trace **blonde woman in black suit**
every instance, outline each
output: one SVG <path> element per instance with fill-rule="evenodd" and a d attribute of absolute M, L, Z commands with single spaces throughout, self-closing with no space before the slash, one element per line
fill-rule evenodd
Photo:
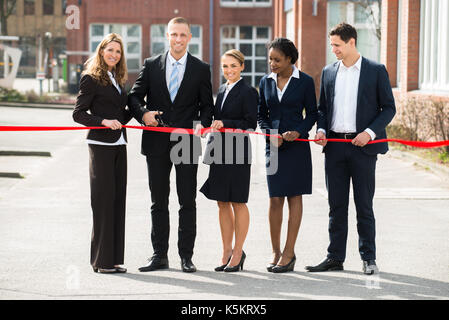
<path fill-rule="evenodd" d="M 104 126 L 112 129 L 96 130 L 89 130 L 87 137 L 90 158 L 89 164 L 91 195 L 91 205 L 93 213 L 93 225 L 91 241 L 91 264 L 95 272 L 108 273 L 123 273 L 127 270 L 121 266 L 124 261 L 125 220 L 127 172 L 126 131 L 122 126 L 130 120 L 131 116 L 126 108 L 127 102 L 127 94 L 124 89 L 124 85 L 127 79 L 127 69 L 122 40 L 119 35 L 113 33 L 107 35 L 97 47 L 95 55 L 85 63 L 85 70 L 80 81 L 80 88 L 72 118 L 77 122 L 86 126 Z"/>
<path fill-rule="evenodd" d="M 216 200 L 218 205 L 220 226 L 223 246 L 222 265 L 216 268 L 215 271 L 234 272 L 242 270 L 246 255 L 243 248 L 249 226 L 249 212 L 246 205 L 249 196 L 251 157 L 251 147 L 248 135 L 225 133 L 213 133 L 208 142 L 208 146 L 213 145 L 210 149 L 214 152 L 213 161 L 210 165 L 209 177 L 200 190 L 209 199 Z M 257 111 L 258 95 L 257 91 L 243 80 L 240 75 L 244 68 L 244 55 L 239 51 L 234 49 L 225 52 L 221 59 L 221 66 L 226 82 L 219 89 L 214 109 L 214 121 L 210 127 L 214 129 L 229 128 L 246 130 L 257 128 Z M 235 238 L 234 248 L 232 245 L 234 234 Z M 217 155 L 221 150 L 221 156 Z"/>

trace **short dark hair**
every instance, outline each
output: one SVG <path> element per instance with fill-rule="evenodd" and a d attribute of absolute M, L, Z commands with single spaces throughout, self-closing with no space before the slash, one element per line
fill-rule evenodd
<path fill-rule="evenodd" d="M 355 28 L 351 25 L 344 22 L 333 27 L 329 33 L 329 36 L 337 35 L 346 43 L 352 38 L 356 39 L 355 40 L 356 45 L 357 43 L 357 32 Z"/>
<path fill-rule="evenodd" d="M 286 57 L 290 57 L 292 62 L 290 63 L 295 64 L 298 59 L 299 54 L 297 49 L 292 41 L 286 38 L 276 38 L 273 40 L 267 45 L 268 49 L 276 49 L 282 52 Z"/>

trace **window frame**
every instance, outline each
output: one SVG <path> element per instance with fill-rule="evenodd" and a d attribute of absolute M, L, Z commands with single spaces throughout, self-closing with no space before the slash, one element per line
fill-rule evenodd
<path fill-rule="evenodd" d="M 141 67 L 142 63 L 142 26 L 139 24 L 133 24 L 111 23 L 105 23 L 91 23 L 89 26 L 89 53 L 94 54 L 96 49 L 96 45 L 93 49 L 92 43 L 97 41 L 101 42 L 101 41 L 107 34 L 111 33 L 111 25 L 117 26 L 121 26 L 121 30 L 118 34 L 122 37 L 125 54 L 127 61 L 128 72 L 134 73 L 139 71 Z M 127 33 L 129 26 L 138 26 L 139 32 L 139 37 L 129 37 Z M 139 53 L 128 53 L 128 42 L 137 42 L 139 45 Z M 101 25 L 104 27 L 103 31 L 103 35 L 99 36 L 97 35 L 93 36 L 93 26 L 97 25 Z M 138 67 L 134 69 L 131 69 L 128 64 L 129 59 L 138 59 Z"/>
<path fill-rule="evenodd" d="M 255 80 L 259 77 L 262 77 L 267 74 L 268 70 L 268 52 L 264 57 L 256 55 L 256 45 L 261 44 L 265 46 L 271 40 L 272 36 L 272 30 L 271 26 L 267 25 L 260 26 L 246 25 L 221 25 L 220 28 L 220 56 L 225 52 L 224 45 L 227 44 L 234 44 L 236 49 L 240 50 L 242 44 L 252 44 L 252 56 L 245 55 L 245 70 L 249 60 L 251 63 L 251 71 L 249 72 L 242 71 L 241 76 L 244 77 L 251 76 L 251 81 L 250 85 L 257 87 L 259 86 L 259 82 Z M 240 39 L 240 27 L 252 27 L 252 39 Z M 236 28 L 235 38 L 223 38 L 223 29 L 227 28 L 229 27 Z M 257 38 L 257 28 L 268 28 L 268 34 L 267 38 Z M 256 61 L 265 61 L 267 67 L 264 72 L 256 71 Z M 220 66 L 220 84 L 223 83 L 223 74 Z"/>

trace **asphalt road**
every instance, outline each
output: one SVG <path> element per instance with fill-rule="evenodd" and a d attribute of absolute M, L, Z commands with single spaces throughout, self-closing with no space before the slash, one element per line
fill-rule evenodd
<path fill-rule="evenodd" d="M 177 236 L 178 206 L 175 184 L 171 185 L 170 208 L 171 228 L 169 257 L 171 269 L 142 274 L 137 270 L 152 253 L 150 238 L 150 206 L 145 159 L 140 153 L 140 131 L 128 130 L 128 185 L 125 264 L 129 273 L 121 275 L 94 274 L 89 264 L 90 237 L 92 220 L 89 200 L 88 155 L 84 131 L 32 132 L 0 132 L 0 150 L 51 152 L 51 157 L 0 156 L 0 172 L 20 172 L 24 179 L 0 178 L 0 299 L 158 299 L 162 300 L 195 299 L 229 300 L 288 299 L 449 299 L 449 174 L 443 170 L 437 171 L 408 154 L 395 150 L 379 158 L 377 168 L 376 195 L 374 204 L 377 232 L 377 258 L 380 274 L 367 277 L 361 273 L 362 266 L 357 247 L 357 236 L 354 204 L 350 205 L 348 246 L 344 272 L 307 273 L 303 266 L 319 263 L 325 256 L 328 243 L 328 210 L 324 180 L 323 156 L 320 147 L 312 145 L 314 169 L 313 194 L 304 198 L 304 214 L 296 248 L 297 263 L 294 272 L 286 274 L 269 274 L 264 267 L 272 257 L 267 214 L 268 198 L 264 166 L 263 137 L 253 137 L 256 164 L 252 168 L 251 193 L 248 205 L 251 219 L 245 250 L 247 257 L 244 271 L 232 275 L 212 271 L 220 263 L 221 243 L 216 204 L 199 193 L 197 199 L 198 232 L 193 260 L 199 270 L 194 274 L 181 273 L 177 251 Z M 74 125 L 70 110 L 54 110 L 0 107 L 0 125 Z M 199 188 L 207 177 L 208 169 L 206 165 L 200 164 L 197 183 Z M 286 233 L 287 212 L 285 207 L 283 239 Z"/>

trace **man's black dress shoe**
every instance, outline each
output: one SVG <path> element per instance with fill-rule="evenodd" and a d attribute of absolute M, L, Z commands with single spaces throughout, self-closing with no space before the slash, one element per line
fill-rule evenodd
<path fill-rule="evenodd" d="M 329 258 L 326 258 L 326 259 L 316 266 L 306 266 L 305 269 L 310 272 L 315 272 L 334 271 L 338 271 L 343 270 L 343 262 L 334 260 Z"/>
<path fill-rule="evenodd" d="M 164 257 L 164 258 L 157 256 L 152 256 L 148 264 L 138 269 L 141 272 L 145 272 L 163 269 L 168 269 L 169 267 L 168 258 Z"/>
<path fill-rule="evenodd" d="M 181 267 L 183 272 L 187 272 L 189 273 L 196 272 L 197 270 L 191 259 L 192 258 L 181 258 Z"/>

